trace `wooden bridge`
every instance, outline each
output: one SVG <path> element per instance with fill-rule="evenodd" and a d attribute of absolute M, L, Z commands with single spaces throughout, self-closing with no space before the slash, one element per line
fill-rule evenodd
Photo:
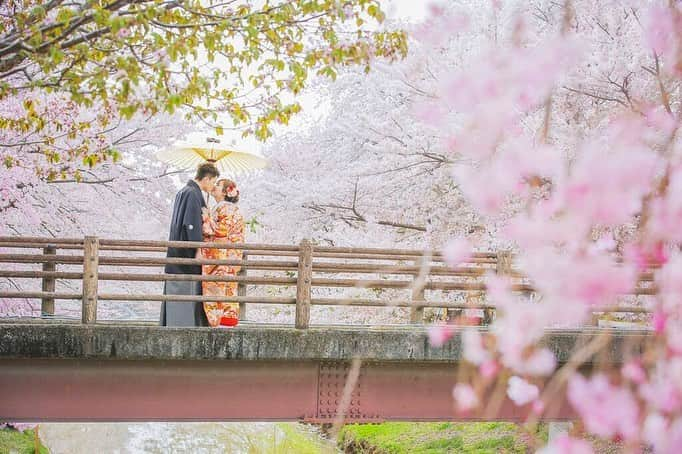
<path fill-rule="evenodd" d="M 513 256 L 508 252 L 478 252 L 458 268 L 447 267 L 440 252 L 414 250 L 325 247 L 304 240 L 298 245 L 239 244 L 114 240 L 91 237 L 75 239 L 0 237 L 0 279 L 22 280 L 21 289 L 0 292 L 0 299 L 40 299 L 43 317 L 0 320 L 0 419 L 23 420 L 302 420 L 328 423 L 341 416 L 352 421 L 475 419 L 523 420 L 530 409 L 519 408 L 490 392 L 495 407 L 464 415 L 455 414 L 450 393 L 459 373 L 464 373 L 459 335 L 441 348 L 429 345 L 424 322 L 424 308 L 447 310 L 453 323 L 460 321 L 456 312 L 474 308 L 484 312 L 483 325 L 494 317 L 495 306 L 486 302 L 484 277 L 488 272 L 509 276 L 514 292 L 534 292 L 531 283 L 513 267 Z M 122 320 L 104 321 L 97 319 L 98 302 L 201 301 L 203 297 L 163 295 L 153 291 L 165 280 L 223 281 L 239 283 L 239 296 L 213 299 L 240 303 L 240 318 L 247 318 L 249 304 L 295 305 L 295 321 L 292 327 L 248 323 L 233 329 L 169 328 Z M 592 327 L 581 330 L 549 330 L 545 341 L 562 363 L 568 361 L 572 353 L 596 342 L 603 343 L 600 356 L 589 354 L 578 366 L 588 368 L 619 365 L 632 351 L 641 351 L 649 335 L 647 331 L 619 331 Z M 379 327 L 310 325 L 310 308 L 314 306 L 403 307 L 411 309 L 405 324 Z M 242 249 L 243 260 L 220 260 L 165 258 L 166 247 L 206 247 Z M 158 272 L 166 263 L 241 265 L 239 276 L 166 275 Z M 56 300 L 79 300 L 83 310 L 80 322 L 53 318 Z M 571 408 L 560 401 L 544 415 L 546 419 L 571 417 Z M 655 294 L 652 273 L 645 273 L 636 294 Z M 105 290 L 113 284 L 135 283 L 152 292 Z M 647 312 L 642 306 L 601 307 L 600 312 Z M 355 294 L 335 294 L 351 288 Z M 77 293 L 72 290 L 74 282 L 81 287 Z"/>

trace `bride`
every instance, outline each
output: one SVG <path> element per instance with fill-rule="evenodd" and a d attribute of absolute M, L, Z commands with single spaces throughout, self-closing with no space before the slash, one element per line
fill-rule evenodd
<path fill-rule="evenodd" d="M 203 238 L 205 242 L 232 243 L 244 243 L 245 223 L 237 205 L 239 198 L 239 191 L 234 182 L 228 179 L 219 179 L 211 192 L 212 197 L 216 200 L 217 204 L 210 212 L 205 209 L 203 217 Z M 210 326 L 237 326 L 239 317 L 239 304 L 235 302 L 204 302 L 203 306 Z M 237 296 L 238 282 L 214 282 L 202 281 L 203 296 Z M 208 259 L 233 260 L 242 260 L 243 250 L 202 248 L 202 257 Z M 202 265 L 202 275 L 219 276 L 236 276 L 240 270 L 241 266 L 219 265 Z"/>

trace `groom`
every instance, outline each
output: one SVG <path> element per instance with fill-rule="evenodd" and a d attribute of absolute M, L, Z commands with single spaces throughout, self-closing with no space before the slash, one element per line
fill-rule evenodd
<path fill-rule="evenodd" d="M 206 162 L 198 167 L 195 179 L 190 181 L 176 194 L 170 228 L 169 241 L 184 241 L 199 242 L 203 241 L 202 232 L 202 210 L 206 205 L 201 191 L 208 192 L 212 191 L 220 171 L 213 164 Z M 160 326 L 208 326 L 207 318 L 203 310 L 203 302 L 194 302 L 168 301 L 161 304 Z M 164 295 L 202 295 L 201 281 L 165 281 L 164 290 Z M 193 274 L 202 275 L 201 265 L 167 264 L 165 268 L 165 274 Z M 190 248 L 173 248 L 169 247 L 167 251 L 167 257 L 184 258 L 192 259 L 198 257 L 200 249 Z"/>

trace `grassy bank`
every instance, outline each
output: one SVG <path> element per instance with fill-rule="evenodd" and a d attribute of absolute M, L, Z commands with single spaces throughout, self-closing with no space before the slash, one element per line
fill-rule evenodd
<path fill-rule="evenodd" d="M 273 447 L 272 454 L 283 454 L 287 453 L 296 454 L 317 454 L 331 451 L 334 445 L 320 437 L 319 433 L 310 430 L 302 425 L 290 423 L 281 423 L 276 425 L 284 435 L 283 439 L 276 442 Z"/>
<path fill-rule="evenodd" d="M 529 438 L 517 424 L 496 422 L 488 423 L 444 423 L 389 423 L 345 426 L 339 437 L 339 446 L 345 453 L 400 454 L 405 453 L 416 454 L 457 453 L 483 454 L 488 453 L 526 453 Z M 546 426 L 539 426 L 537 436 L 545 441 L 547 436 Z"/>
<path fill-rule="evenodd" d="M 4 428 L 0 430 L 0 454 L 7 454 L 11 453 L 24 454 L 34 454 L 36 451 L 36 444 L 38 447 L 38 452 L 41 454 L 48 454 L 48 450 L 37 438 L 33 430 L 27 430 L 22 432 L 12 429 Z"/>

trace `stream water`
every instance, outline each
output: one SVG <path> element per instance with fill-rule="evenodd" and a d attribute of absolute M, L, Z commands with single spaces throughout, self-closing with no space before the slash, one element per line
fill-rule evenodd
<path fill-rule="evenodd" d="M 301 424 L 289 423 L 181 423 L 152 422 L 148 423 L 48 423 L 40 424 L 39 429 L 40 438 L 53 454 L 77 454 L 86 453 L 109 454 L 157 454 L 176 453 L 209 454 L 217 453 L 254 454 L 335 453 L 339 452 L 331 442 L 327 440 L 315 430 Z"/>

